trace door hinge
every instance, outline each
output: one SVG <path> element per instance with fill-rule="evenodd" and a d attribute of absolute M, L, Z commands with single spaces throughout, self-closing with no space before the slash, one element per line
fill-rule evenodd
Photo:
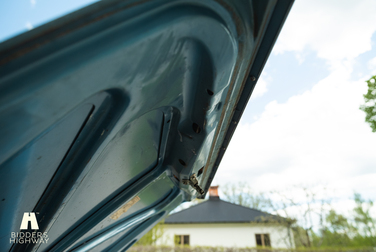
<path fill-rule="evenodd" d="M 196 175 L 197 174 L 192 174 L 190 178 L 188 179 L 186 179 L 182 180 L 183 184 L 187 185 L 188 184 L 194 188 L 198 193 L 202 195 L 204 194 L 204 190 L 199 186 L 198 181 Z"/>

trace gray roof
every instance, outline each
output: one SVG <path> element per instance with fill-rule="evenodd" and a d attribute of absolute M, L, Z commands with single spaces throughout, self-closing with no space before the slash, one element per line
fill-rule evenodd
<path fill-rule="evenodd" d="M 209 200 L 186 209 L 176 213 L 172 214 L 165 219 L 165 224 L 192 223 L 233 223 L 256 222 L 274 221 L 283 219 L 283 218 L 273 215 L 254 209 L 238 205 L 221 200 L 217 197 L 210 197 Z"/>

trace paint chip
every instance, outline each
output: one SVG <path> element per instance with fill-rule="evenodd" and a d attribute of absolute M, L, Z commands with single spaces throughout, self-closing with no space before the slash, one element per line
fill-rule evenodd
<path fill-rule="evenodd" d="M 119 219 L 121 215 L 127 212 L 133 205 L 137 203 L 140 199 L 138 196 L 136 196 L 133 198 L 125 204 L 118 210 L 112 215 L 109 217 L 114 220 L 115 220 Z"/>

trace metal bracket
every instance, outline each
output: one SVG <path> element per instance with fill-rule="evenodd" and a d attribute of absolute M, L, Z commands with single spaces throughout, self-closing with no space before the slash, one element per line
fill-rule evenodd
<path fill-rule="evenodd" d="M 182 182 L 183 184 L 188 185 L 188 184 L 194 188 L 198 193 L 202 195 L 204 194 L 204 190 L 199 186 L 198 181 L 196 175 L 197 174 L 192 174 L 190 178 L 189 177 L 189 181 L 188 179 L 183 179 Z"/>

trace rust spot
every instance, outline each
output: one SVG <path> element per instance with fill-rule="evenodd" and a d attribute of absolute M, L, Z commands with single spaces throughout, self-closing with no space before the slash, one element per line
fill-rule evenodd
<path fill-rule="evenodd" d="M 173 175 L 174 178 L 179 182 L 180 182 L 179 178 L 175 175 Z"/>
<path fill-rule="evenodd" d="M 109 217 L 114 220 L 115 220 L 119 219 L 121 215 L 125 213 L 135 204 L 140 200 L 140 197 L 138 196 L 136 196 L 133 198 L 125 204 L 118 210 L 113 214 Z"/>

